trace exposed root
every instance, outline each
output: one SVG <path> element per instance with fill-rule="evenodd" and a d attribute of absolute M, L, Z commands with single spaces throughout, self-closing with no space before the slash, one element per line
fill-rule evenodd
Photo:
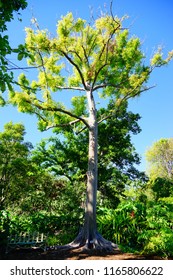
<path fill-rule="evenodd" d="M 107 240 L 102 237 L 102 235 L 97 232 L 96 231 L 95 237 L 91 240 L 86 239 L 83 233 L 83 231 L 81 231 L 75 239 L 71 243 L 61 246 L 52 246 L 46 249 L 51 250 L 57 250 L 59 249 L 64 250 L 68 250 L 80 248 L 84 250 L 93 250 L 102 252 L 104 251 L 109 252 L 118 251 L 120 252 L 117 245 L 112 242 Z"/>

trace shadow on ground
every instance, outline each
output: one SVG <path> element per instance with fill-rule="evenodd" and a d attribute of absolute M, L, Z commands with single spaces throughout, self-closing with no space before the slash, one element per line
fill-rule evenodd
<path fill-rule="evenodd" d="M 115 249 L 114 251 L 110 252 L 102 252 L 94 250 L 84 250 L 80 248 L 76 249 L 63 249 L 59 248 L 56 250 L 51 250 L 43 252 L 42 250 L 38 249 L 16 249 L 8 253 L 1 256 L 0 259 L 9 260 L 151 260 L 161 260 L 165 259 L 158 256 L 153 256 L 136 254 L 130 253 L 123 253 L 118 250 Z"/>

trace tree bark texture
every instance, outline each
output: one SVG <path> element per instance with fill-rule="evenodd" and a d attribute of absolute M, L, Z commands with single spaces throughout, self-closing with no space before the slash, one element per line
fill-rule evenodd
<path fill-rule="evenodd" d="M 96 210 L 97 192 L 98 170 L 98 158 L 97 154 L 98 154 L 97 148 L 98 138 L 98 132 L 97 113 L 94 100 L 92 93 L 92 91 L 88 91 L 87 94 L 88 105 L 89 113 L 88 126 L 89 124 L 89 136 L 88 161 L 87 182 L 86 200 L 85 215 L 84 230 L 86 237 L 87 243 L 89 248 L 92 248 L 93 246 L 94 241 L 96 237 L 97 228 L 96 223 Z"/>

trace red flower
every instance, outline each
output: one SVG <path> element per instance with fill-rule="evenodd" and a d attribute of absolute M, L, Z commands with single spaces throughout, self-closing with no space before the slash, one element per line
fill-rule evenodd
<path fill-rule="evenodd" d="M 133 210 L 130 214 L 131 218 L 134 218 L 135 216 L 135 212 Z"/>

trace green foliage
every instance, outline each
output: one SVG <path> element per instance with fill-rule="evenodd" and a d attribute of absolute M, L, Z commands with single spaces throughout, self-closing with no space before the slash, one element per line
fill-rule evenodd
<path fill-rule="evenodd" d="M 151 60 L 151 65 L 154 67 L 159 67 L 164 65 L 168 63 L 167 62 L 171 59 L 172 59 L 173 53 L 173 51 L 172 51 L 168 53 L 168 58 L 165 60 L 163 60 L 163 56 L 162 49 L 160 48 L 158 48 L 158 50 L 154 55 Z"/>
<path fill-rule="evenodd" d="M 0 14 L 1 18 L 0 25 L 0 31 L 2 32 L 6 30 L 7 30 L 6 22 L 11 22 L 9 21 L 13 20 L 13 13 L 14 11 L 18 12 L 21 9 L 25 9 L 27 6 L 27 2 L 24 0 L 11 0 L 5 1 L 7 0 L 1 0 L 0 3 Z M 18 15 L 20 15 L 19 12 Z"/>
<path fill-rule="evenodd" d="M 161 201 L 156 204 L 154 203 L 150 203 L 150 207 L 148 207 L 147 212 L 147 226 L 139 236 L 138 239 L 139 242 L 142 242 L 143 248 L 143 253 L 153 254 L 157 254 L 168 257 L 173 255 L 173 241 L 172 243 L 173 233 L 172 231 L 173 227 L 173 203 L 171 203 L 167 202 L 167 203 Z"/>
<path fill-rule="evenodd" d="M 121 246 L 122 249 L 129 252 L 130 251 L 138 250 L 143 253 L 148 254 L 160 255 L 166 257 L 173 256 L 172 250 L 173 246 L 172 238 L 173 234 L 172 230 L 173 228 L 173 206 L 172 202 L 157 202 L 159 203 L 151 202 L 144 203 L 137 201 L 124 201 L 118 205 L 117 209 L 99 208 L 98 211 L 98 228 L 102 233 L 104 237 L 112 240 L 116 243 Z"/>
<path fill-rule="evenodd" d="M 145 177 L 143 173 L 138 171 L 134 166 L 140 163 L 140 159 L 136 152 L 134 147 L 131 142 L 131 134 L 136 134 L 140 132 L 140 128 L 138 125 L 138 121 L 140 118 L 140 116 L 127 111 L 125 106 L 116 114 L 115 118 L 111 118 L 111 119 L 100 124 L 99 129 L 99 133 L 98 140 L 99 148 L 98 152 L 99 158 L 98 168 L 99 178 L 98 188 L 102 195 L 102 199 L 108 198 L 109 202 L 107 205 L 109 207 L 116 207 L 117 203 L 121 197 L 126 185 L 128 185 L 136 180 L 141 178 L 141 181 Z M 102 108 L 99 112 L 99 114 L 104 114 L 105 110 Z M 108 111 L 112 109 L 112 102 L 108 106 Z M 115 198 L 119 198 L 117 202 Z"/>
<path fill-rule="evenodd" d="M 159 178 L 159 177 L 157 178 L 149 181 L 148 186 L 149 187 L 153 190 L 155 197 L 156 200 L 161 199 L 159 198 L 170 197 L 171 194 L 173 194 L 173 181 L 163 178 Z"/>
<path fill-rule="evenodd" d="M 7 24 L 5 23 L 9 22 L 14 19 L 14 12 L 17 12 L 18 16 L 20 15 L 19 10 L 21 9 L 25 9 L 28 3 L 24 0 L 1 0 L 0 3 L 0 33 L 1 31 L 0 40 L 0 51 L 1 49 L 0 56 L 0 92 L 4 92 L 8 87 L 9 90 L 13 90 L 12 89 L 11 83 L 13 82 L 13 75 L 12 71 L 9 71 L 9 61 L 6 57 L 6 55 L 10 55 L 13 51 L 9 43 L 9 38 L 7 34 L 3 35 L 3 32 L 7 31 Z M 21 45 L 16 49 L 15 48 L 14 52 L 18 52 L 18 58 L 20 61 L 23 57 L 25 53 L 24 48 L 25 47 Z M 4 105 L 5 101 L 1 95 L 0 98 L 0 106 Z"/>
<path fill-rule="evenodd" d="M 99 146 L 98 155 L 98 166 L 99 170 L 98 179 L 98 186 L 99 194 L 98 203 L 105 206 L 116 207 L 119 202 L 126 185 L 133 181 L 144 177 L 142 173 L 137 170 L 133 165 L 139 163 L 140 159 L 131 143 L 130 133 L 136 134 L 141 131 L 137 122 L 140 116 L 131 112 L 127 112 L 126 108 L 123 108 L 116 117 L 104 122 L 99 125 L 98 146 Z M 82 191 L 85 192 L 84 184 L 86 180 L 86 172 L 88 161 L 87 156 L 88 134 L 87 130 L 83 131 L 83 133 L 75 134 L 69 127 L 69 131 L 65 131 L 64 136 L 62 140 L 52 137 L 47 140 L 42 140 L 33 152 L 33 160 L 40 164 L 47 170 L 52 172 L 57 176 L 71 181 L 73 185 L 78 181 L 83 186 Z M 102 108 L 98 112 L 98 116 L 101 117 L 107 110 Z M 107 111 L 111 110 L 111 104 L 109 104 Z M 83 197 L 82 192 L 79 195 Z"/>
<path fill-rule="evenodd" d="M 10 122 L 4 125 L 4 131 L 0 133 L 0 206 L 3 210 L 4 205 L 9 202 L 13 203 L 16 198 L 20 195 L 20 192 L 28 180 L 25 181 L 24 178 L 28 179 L 27 173 L 30 166 L 30 162 L 27 158 L 32 147 L 31 143 L 25 143 L 24 138 L 25 130 L 23 124 L 14 124 Z"/>
<path fill-rule="evenodd" d="M 34 232 L 36 231 L 48 235 L 48 245 L 53 245 L 58 244 L 63 245 L 71 242 L 79 230 L 81 219 L 80 215 L 78 216 L 74 213 L 69 213 L 71 214 L 66 213 L 50 214 L 45 211 L 39 211 L 39 212 L 28 215 L 29 214 L 15 215 L 11 213 L 9 221 L 10 229 L 10 234 L 14 234 L 22 232 Z"/>
<path fill-rule="evenodd" d="M 167 139 L 161 139 L 155 142 L 146 152 L 146 157 L 148 165 L 148 172 L 150 180 L 148 183 L 148 189 L 150 189 L 153 191 L 154 197 L 157 201 L 163 198 L 168 198 L 172 196 L 173 192 L 173 141 L 172 137 Z"/>
<path fill-rule="evenodd" d="M 71 102 L 73 107 L 73 111 L 75 114 L 80 116 L 81 115 L 87 114 L 86 113 L 86 97 L 84 96 L 74 96 L 73 98 L 72 96 Z"/>
<path fill-rule="evenodd" d="M 36 67 L 38 70 L 37 78 L 30 82 L 24 74 L 21 74 L 18 81 L 19 89 L 15 91 L 11 90 L 10 99 L 12 103 L 18 107 L 20 111 L 29 113 L 36 114 L 39 120 L 39 128 L 42 130 L 52 127 L 57 127 L 63 131 L 75 122 L 75 126 L 81 128 L 81 123 L 86 125 L 88 116 L 88 110 L 85 91 L 92 88 L 92 92 L 100 90 L 100 97 L 104 97 L 108 100 L 113 99 L 112 108 L 109 114 L 106 110 L 104 117 L 111 115 L 128 99 L 132 98 L 149 89 L 146 84 L 153 69 L 158 66 L 158 59 L 153 59 L 151 65 L 144 66 L 144 56 L 141 50 L 141 43 L 139 38 L 131 37 L 127 29 L 121 28 L 126 17 L 120 18 L 109 15 L 102 16 L 90 23 L 80 18 L 75 19 L 71 12 L 59 20 L 57 24 L 57 33 L 56 37 L 52 38 L 47 30 L 42 30 L 38 29 L 36 24 L 36 30 L 30 28 L 26 28 L 26 37 L 24 49 L 18 49 L 18 58 L 21 59 L 28 56 L 27 62 L 29 66 Z M 59 96 L 52 93 L 63 91 L 61 89 L 78 91 L 79 95 L 75 95 L 71 100 L 72 106 L 68 108 L 58 101 Z M 169 54 L 167 59 L 163 59 L 159 49 L 159 55 L 163 65 L 168 63 L 172 56 Z M 68 66 L 68 76 L 66 70 Z"/>
<path fill-rule="evenodd" d="M 146 214 L 146 209 L 144 203 L 124 202 L 119 204 L 116 210 L 104 208 L 99 209 L 98 216 L 98 223 L 99 229 L 106 238 L 108 238 L 116 243 L 133 248 L 138 248 L 139 245 L 137 239 L 138 235 L 143 227 L 145 226 L 146 220 L 145 216 Z"/>
<path fill-rule="evenodd" d="M 166 229 L 168 228 L 164 229 L 161 229 L 158 233 L 156 230 L 152 230 L 144 232 L 140 237 L 141 240 L 142 238 L 144 242 L 145 240 L 145 244 L 142 253 L 146 253 L 152 255 L 160 255 L 164 257 L 172 257 L 173 255 L 173 241 L 172 243 L 173 237 L 173 233 L 172 229 Z"/>
<path fill-rule="evenodd" d="M 5 210 L 1 210 L 0 208 L 0 256 L 4 254 L 5 252 L 6 247 L 7 243 L 7 238 L 9 234 L 9 230 L 10 226 L 9 221 L 9 212 Z"/>
<path fill-rule="evenodd" d="M 146 159 L 148 163 L 148 172 L 151 179 L 155 179 L 158 177 L 169 180 L 173 180 L 173 141 L 172 137 L 167 139 L 161 139 L 155 142 L 146 152 Z"/>
<path fill-rule="evenodd" d="M 149 201 L 145 203 L 137 201 L 125 201 L 120 203 L 116 209 L 98 208 L 97 222 L 99 231 L 103 234 L 104 238 L 109 239 L 116 243 L 121 247 L 123 251 L 132 252 L 139 252 L 150 255 L 159 255 L 165 257 L 172 257 L 173 247 L 172 239 L 173 235 L 172 231 L 173 225 L 173 206 L 172 202 L 157 202 L 157 203 Z M 78 232 L 82 222 L 82 211 L 81 215 L 76 208 L 73 212 L 62 211 L 51 214 L 45 211 L 38 211 L 29 215 L 24 213 L 20 215 L 14 213 L 4 215 L 6 222 L 8 219 L 8 230 L 12 233 L 19 233 L 23 231 L 31 232 L 36 231 L 42 232 L 48 235 L 48 245 L 53 246 L 58 244 L 63 245 L 71 242 Z M 1 226 L 2 224 L 2 218 L 1 220 Z"/>

